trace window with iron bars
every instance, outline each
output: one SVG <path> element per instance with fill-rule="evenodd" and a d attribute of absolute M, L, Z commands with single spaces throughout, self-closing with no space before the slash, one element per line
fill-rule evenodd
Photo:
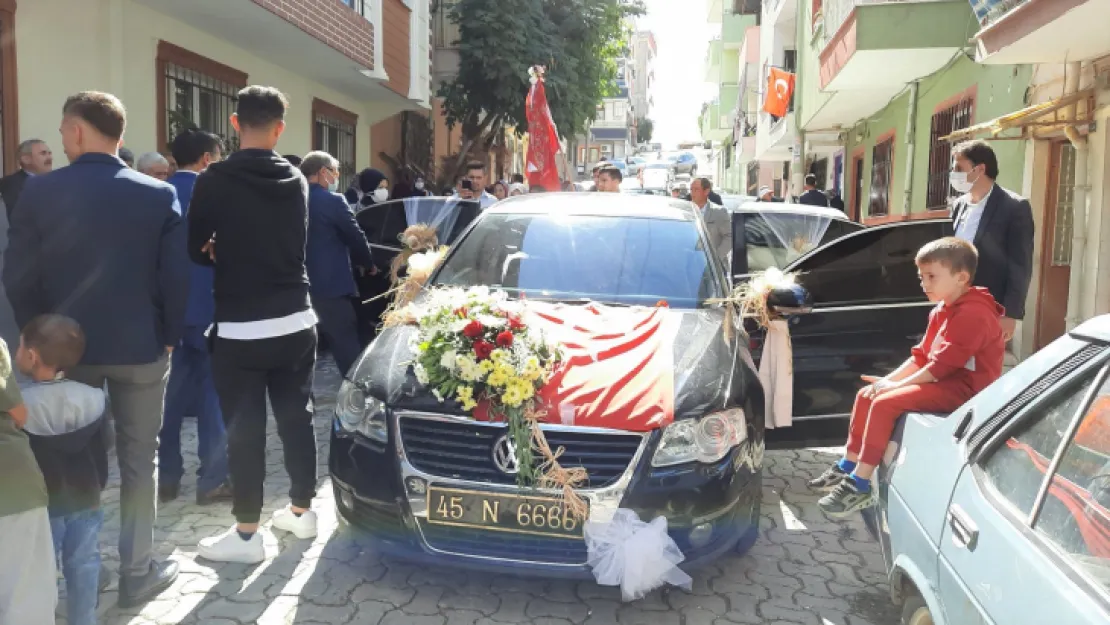
<path fill-rule="evenodd" d="M 339 161 L 340 166 L 339 190 L 348 189 L 356 174 L 356 145 L 355 124 L 317 111 L 314 112 L 313 149 L 329 153 Z"/>
<path fill-rule="evenodd" d="M 891 189 L 891 181 L 894 137 L 892 136 L 874 145 L 873 153 L 870 198 L 868 216 L 873 217 L 885 216 L 889 214 Z"/>
<path fill-rule="evenodd" d="M 966 97 L 949 107 L 938 111 L 932 116 L 926 205 L 928 210 L 939 210 L 947 207 L 950 196 L 949 174 L 951 166 L 951 143 L 940 139 L 956 131 L 971 126 L 974 109 L 974 97 Z"/>
<path fill-rule="evenodd" d="M 216 134 L 223 141 L 225 153 L 235 152 L 239 146 L 238 135 L 230 123 L 230 116 L 235 110 L 238 87 L 205 74 L 167 61 L 164 74 L 166 129 L 167 136 L 163 138 L 167 145 L 181 132 L 187 129 L 200 129 Z"/>

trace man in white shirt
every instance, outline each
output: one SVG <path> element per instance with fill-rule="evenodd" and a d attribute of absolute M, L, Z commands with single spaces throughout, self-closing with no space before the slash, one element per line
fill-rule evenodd
<path fill-rule="evenodd" d="M 473 161 L 467 165 L 464 181 L 469 183 L 469 189 L 461 184 L 457 195 L 463 199 L 478 201 L 481 209 L 485 210 L 498 201 L 496 197 L 484 190 L 488 181 L 485 163 Z"/>
<path fill-rule="evenodd" d="M 709 196 L 712 191 L 712 183 L 706 178 L 697 178 L 690 183 L 690 200 L 697 208 L 705 224 L 712 250 L 727 270 L 732 247 L 731 218 L 723 206 L 709 202 Z"/>

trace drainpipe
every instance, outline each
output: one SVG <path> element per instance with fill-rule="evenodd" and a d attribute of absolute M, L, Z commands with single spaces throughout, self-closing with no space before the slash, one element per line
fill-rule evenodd
<path fill-rule="evenodd" d="M 1080 324 L 1083 317 L 1081 309 L 1082 303 L 1080 295 L 1087 267 L 1085 261 L 1086 249 L 1087 214 L 1088 172 L 1089 148 L 1087 140 L 1074 126 L 1066 126 L 1065 135 L 1076 151 L 1075 164 L 1075 180 L 1073 194 L 1073 219 L 1069 290 L 1068 294 L 1066 328 L 1070 331 Z M 1082 63 L 1068 63 L 1067 68 L 1067 76 L 1065 84 L 1065 94 L 1070 95 L 1078 92 L 1082 68 Z M 1078 116 L 1078 102 L 1069 106 L 1067 118 L 1073 122 Z M 1050 223 L 1045 227 L 1053 227 Z M 1044 251 L 1050 254 L 1051 250 Z"/>
<path fill-rule="evenodd" d="M 906 163 L 902 210 L 902 215 L 907 216 L 911 215 L 913 192 L 913 180 L 915 157 L 916 135 L 916 120 L 918 108 L 919 82 L 915 81 L 910 86 L 908 114 L 906 129 Z"/>

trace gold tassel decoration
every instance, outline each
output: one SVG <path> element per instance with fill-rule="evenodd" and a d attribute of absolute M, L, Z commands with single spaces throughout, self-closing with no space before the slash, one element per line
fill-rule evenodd
<path fill-rule="evenodd" d="M 729 310 L 730 320 L 738 310 L 741 319 L 754 318 L 760 327 L 766 328 L 776 315 L 767 304 L 768 297 L 773 290 L 790 288 L 796 284 L 796 274 L 783 272 L 776 268 L 771 268 L 754 276 L 736 287 L 729 297 L 712 299 L 707 303 L 714 304 L 724 304 Z M 724 326 L 726 340 L 731 340 L 731 321 Z"/>

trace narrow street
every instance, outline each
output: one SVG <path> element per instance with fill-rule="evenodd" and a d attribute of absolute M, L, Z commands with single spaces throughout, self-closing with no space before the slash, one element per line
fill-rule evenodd
<path fill-rule="evenodd" d="M 331 488 L 327 476 L 328 430 L 339 374 L 329 357 L 318 365 L 316 385 L 320 485 L 314 507 L 320 514 L 320 535 L 311 543 L 280 533 L 267 544 L 267 561 L 259 566 L 222 565 L 196 560 L 197 540 L 226 529 L 232 522 L 229 506 L 196 507 L 188 476 L 179 500 L 159 508 L 155 536 L 157 554 L 179 562 L 183 572 L 173 587 L 138 612 L 115 609 L 117 577 L 101 599 L 102 622 L 114 625 L 237 624 L 482 625 L 516 624 L 549 625 L 726 625 L 730 624 L 833 625 L 890 625 L 898 620 L 888 596 L 879 549 L 859 520 L 831 522 L 816 508 L 816 496 L 806 491 L 804 480 L 824 468 L 835 455 L 831 448 L 768 452 L 765 459 L 762 537 L 747 556 L 725 558 L 695 573 L 692 593 L 676 589 L 657 591 L 637 602 L 621 604 L 619 590 L 589 582 L 487 576 L 451 569 L 430 569 L 380 555 L 337 524 Z M 280 443 L 271 420 L 264 518 L 286 497 L 288 478 L 283 468 Z M 114 469 L 104 500 L 106 522 L 101 537 L 107 566 L 114 571 L 119 519 L 118 472 Z M 189 419 L 182 437 L 188 475 L 196 468 L 195 424 Z"/>

